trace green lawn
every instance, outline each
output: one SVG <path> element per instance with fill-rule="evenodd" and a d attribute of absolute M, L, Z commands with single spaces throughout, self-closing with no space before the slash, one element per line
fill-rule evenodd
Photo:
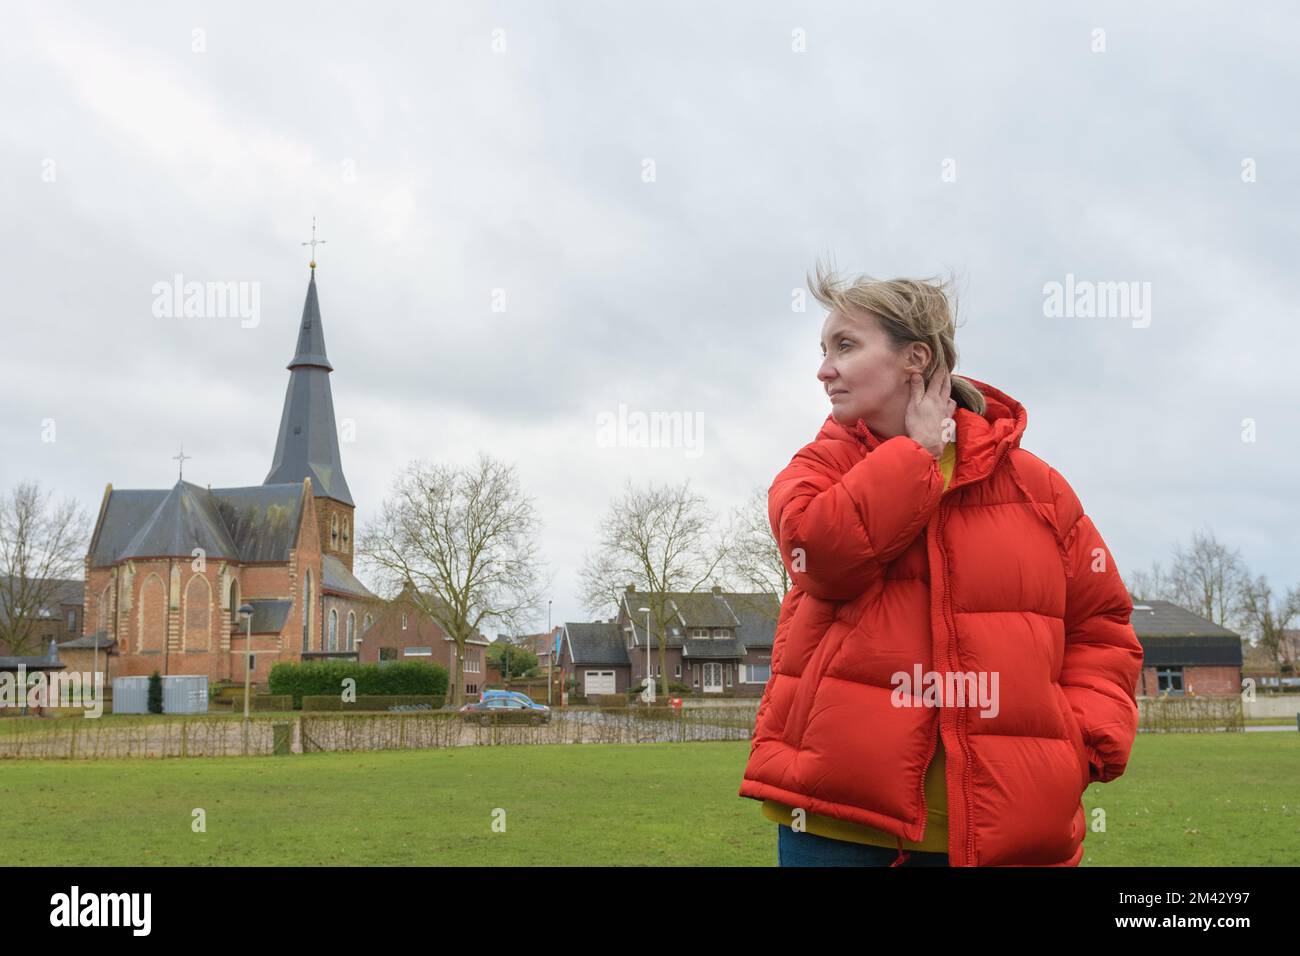
<path fill-rule="evenodd" d="M 320 753 L 287 757 L 142 760 L 0 761 L 0 835 L 7 864 L 210 865 L 481 865 L 776 865 L 775 826 L 761 816 L 759 803 L 736 795 L 748 742 L 674 744 L 507 746 L 357 754 Z M 1105 809 L 1108 833 L 1088 833 L 1084 865 L 1298 865 L 1300 857 L 1300 734 L 1139 735 L 1128 772 L 1114 783 L 1089 787 L 1084 807 Z M 206 810 L 207 833 L 191 832 L 191 810 Z M 506 833 L 492 832 L 493 809 L 505 809 Z"/>

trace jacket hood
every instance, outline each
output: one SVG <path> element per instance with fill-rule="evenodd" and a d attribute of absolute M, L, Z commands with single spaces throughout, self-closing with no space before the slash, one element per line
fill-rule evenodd
<path fill-rule="evenodd" d="M 981 415 L 959 406 L 954 413 L 956 425 L 956 469 L 952 481 L 953 485 L 981 479 L 991 472 L 999 459 L 1012 447 L 1018 447 L 1027 425 L 1027 412 L 1020 402 L 995 387 L 967 376 L 961 375 L 984 395 L 986 411 Z M 817 436 L 818 440 L 837 440 L 861 443 L 870 452 L 884 440 L 874 434 L 860 417 L 853 426 L 844 426 L 828 415 Z"/>

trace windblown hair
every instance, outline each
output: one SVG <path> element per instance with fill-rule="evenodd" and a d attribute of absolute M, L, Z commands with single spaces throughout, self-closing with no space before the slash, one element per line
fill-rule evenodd
<path fill-rule="evenodd" d="M 951 375 L 951 395 L 958 406 L 982 415 L 986 405 L 983 394 L 966 379 L 955 374 L 958 356 L 955 341 L 955 321 L 957 302 L 953 281 L 940 278 L 880 280 L 864 274 L 851 280 L 843 279 L 819 261 L 816 265 L 816 274 L 807 276 L 808 286 L 814 297 L 828 309 L 837 309 L 847 315 L 866 313 L 875 317 L 888 336 L 895 351 L 900 351 L 914 341 L 930 345 L 931 359 L 923 374 L 923 380 L 928 386 L 941 356 Z"/>

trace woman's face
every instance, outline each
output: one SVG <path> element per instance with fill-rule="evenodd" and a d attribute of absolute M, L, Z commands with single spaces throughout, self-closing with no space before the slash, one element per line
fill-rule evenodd
<path fill-rule="evenodd" d="M 879 426 L 900 427 L 910 395 L 909 374 L 922 369 L 916 358 L 916 347 L 925 348 L 920 342 L 896 352 L 875 316 L 869 313 L 854 312 L 848 315 L 834 308 L 823 325 L 821 347 L 824 358 L 817 374 L 831 400 L 831 414 L 841 425 L 852 426 L 860 417 L 872 428 Z"/>

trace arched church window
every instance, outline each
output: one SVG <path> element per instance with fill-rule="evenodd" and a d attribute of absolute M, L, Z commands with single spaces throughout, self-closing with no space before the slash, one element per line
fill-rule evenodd
<path fill-rule="evenodd" d="M 349 551 L 350 543 L 349 520 L 345 517 L 342 523 L 342 550 L 345 554 Z"/>
<path fill-rule="evenodd" d="M 338 515 L 334 513 L 331 517 L 331 548 L 337 551 L 338 547 L 339 529 Z"/>
<path fill-rule="evenodd" d="M 311 572 L 308 568 L 304 577 L 302 603 L 302 651 L 305 653 L 310 651 L 310 621 L 313 601 Z"/>
<path fill-rule="evenodd" d="M 329 617 L 328 634 L 328 651 L 333 652 L 337 650 L 338 613 L 336 609 L 331 609 Z"/>
<path fill-rule="evenodd" d="M 346 651 L 355 651 L 355 634 L 356 620 L 355 613 L 350 611 L 347 618 L 346 635 Z"/>

